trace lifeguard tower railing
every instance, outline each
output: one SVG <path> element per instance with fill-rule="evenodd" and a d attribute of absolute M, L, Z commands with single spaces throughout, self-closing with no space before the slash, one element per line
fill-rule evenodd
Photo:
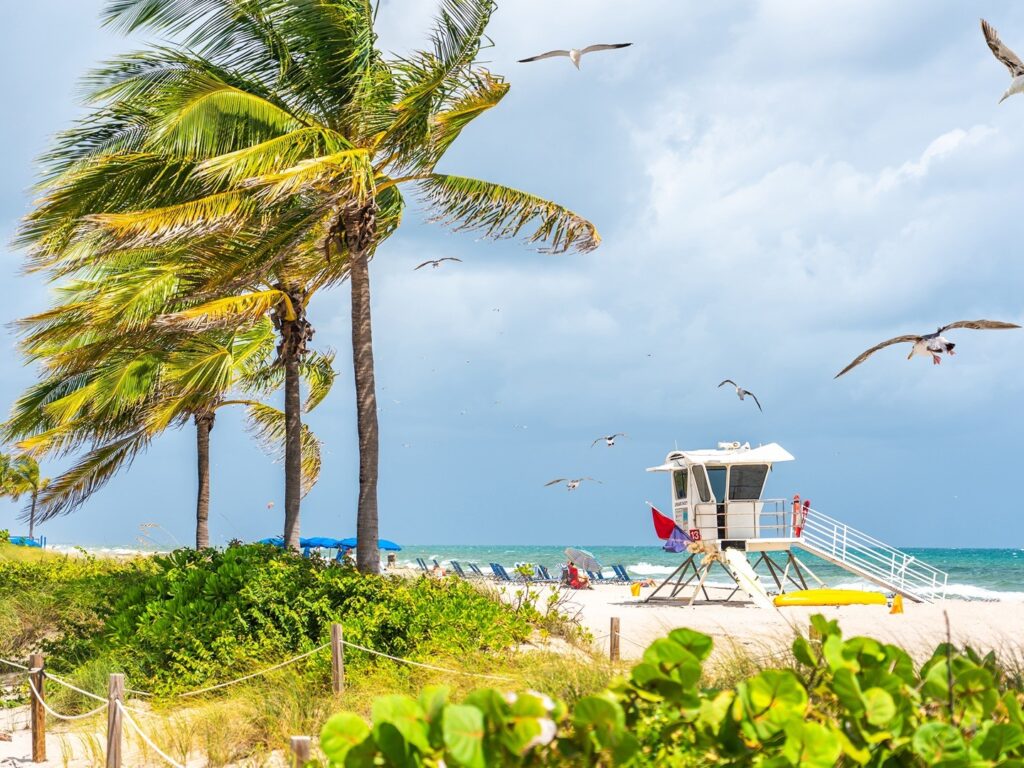
<path fill-rule="evenodd" d="M 918 602 L 927 602 L 945 599 L 949 575 L 912 555 L 885 543 L 815 509 L 809 510 L 798 532 L 794 527 L 794 521 L 788 509 L 788 501 L 781 499 L 765 499 L 756 501 L 726 502 L 726 538 L 789 539 L 793 545 L 879 586 Z M 721 519 L 716 509 L 697 510 L 694 519 L 696 525 L 703 530 L 716 529 Z M 753 536 L 735 537 L 729 535 L 729 528 L 753 532 Z"/>

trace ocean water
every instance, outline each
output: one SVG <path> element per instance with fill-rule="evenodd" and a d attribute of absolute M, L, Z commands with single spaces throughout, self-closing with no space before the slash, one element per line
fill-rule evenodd
<path fill-rule="evenodd" d="M 1024 602 L 1024 549 L 962 549 L 906 548 L 907 553 L 949 574 L 947 597 L 969 600 L 994 600 Z M 435 557 L 444 567 L 452 558 L 461 562 L 475 562 L 489 574 L 488 563 L 496 562 L 508 567 L 521 562 L 542 564 L 550 568 L 561 566 L 566 560 L 563 547 L 498 545 L 490 546 L 417 545 L 404 547 L 397 555 L 399 564 L 416 567 L 415 557 L 423 557 L 429 565 Z M 605 575 L 612 575 L 610 566 L 622 564 L 632 576 L 662 579 L 669 575 L 683 562 L 685 555 L 664 552 L 657 546 L 590 546 L 580 546 L 589 551 L 605 566 Z M 796 556 L 830 587 L 849 588 L 874 587 L 860 580 L 853 574 L 798 550 Z M 725 573 L 716 569 L 709 575 L 709 583 L 724 583 Z"/>

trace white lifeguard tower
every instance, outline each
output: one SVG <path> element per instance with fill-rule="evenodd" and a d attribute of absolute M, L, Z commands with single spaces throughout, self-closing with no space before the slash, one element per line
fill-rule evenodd
<path fill-rule="evenodd" d="M 672 519 L 689 540 L 685 560 L 646 600 L 679 600 L 678 595 L 696 582 L 689 604 L 702 592 L 709 599 L 705 581 L 711 568 L 718 563 L 737 584 L 725 600 L 742 591 L 757 605 L 772 606 L 770 591 L 785 592 L 788 585 L 800 589 L 808 589 L 807 577 L 821 586 L 821 580 L 796 556 L 794 549 L 806 551 L 889 591 L 919 603 L 944 598 L 948 574 L 812 508 L 794 506 L 786 499 L 764 499 L 764 489 L 774 464 L 795 460 L 791 454 L 776 443 L 760 446 L 732 442 L 719 444 L 717 449 L 670 452 L 663 463 L 647 471 L 670 473 Z M 765 584 L 755 569 L 763 565 L 773 583 Z"/>

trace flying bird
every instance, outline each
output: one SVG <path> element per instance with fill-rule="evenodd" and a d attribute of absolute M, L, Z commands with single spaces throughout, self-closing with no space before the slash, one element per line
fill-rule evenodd
<path fill-rule="evenodd" d="M 581 57 L 586 54 L 594 52 L 624 48 L 632 45 L 632 43 L 620 43 L 616 44 L 597 44 L 588 46 L 582 49 L 574 49 L 566 50 L 562 49 L 554 50 L 521 60 L 517 63 L 527 63 L 549 58 L 560 57 L 568 57 L 576 68 L 579 69 Z"/>
<path fill-rule="evenodd" d="M 420 264 L 414 268 L 414 271 L 418 270 L 428 265 L 432 265 L 434 269 L 438 268 L 443 261 L 452 261 L 462 263 L 462 260 L 454 257 L 444 257 L 438 259 L 428 260 Z"/>
<path fill-rule="evenodd" d="M 624 433 L 616 433 L 614 434 L 600 437 L 594 440 L 591 447 L 596 446 L 599 442 L 604 441 L 608 447 L 614 447 L 616 438 L 628 436 Z"/>
<path fill-rule="evenodd" d="M 546 487 L 558 484 L 565 483 L 568 491 L 572 491 L 579 487 L 580 484 L 585 481 L 590 481 L 600 483 L 602 482 L 589 477 L 584 477 L 582 478 L 573 479 L 561 478 L 555 479 L 545 484 Z"/>
<path fill-rule="evenodd" d="M 764 412 L 756 396 L 751 392 L 742 388 L 730 379 L 725 379 L 718 386 L 720 389 L 724 384 L 729 384 L 733 386 L 738 397 L 742 402 L 748 394 L 752 398 L 759 409 L 759 411 Z"/>
<path fill-rule="evenodd" d="M 994 55 L 1009 71 L 1012 79 L 1010 86 L 1002 96 L 999 103 L 1011 96 L 1018 93 L 1024 92 L 1024 62 L 1009 48 L 1001 41 L 995 28 L 982 18 L 981 26 L 986 42 Z"/>
<path fill-rule="evenodd" d="M 908 342 L 913 345 L 907 360 L 920 355 L 931 355 L 934 365 L 941 364 L 941 354 L 953 355 L 955 344 L 941 335 L 948 330 L 960 328 L 981 330 L 988 329 L 1015 329 L 1021 326 L 1011 323 L 988 320 L 956 321 L 955 322 L 938 328 L 936 332 L 925 335 L 908 334 L 889 339 L 865 351 L 833 378 L 838 378 L 865 361 L 874 353 L 890 345 Z"/>

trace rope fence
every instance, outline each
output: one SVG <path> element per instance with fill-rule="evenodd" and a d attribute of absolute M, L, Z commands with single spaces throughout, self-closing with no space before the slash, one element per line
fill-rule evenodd
<path fill-rule="evenodd" d="M 44 672 L 45 677 L 50 680 L 77 693 L 97 701 L 103 702 L 105 707 L 107 699 L 103 697 L 77 687 L 74 685 L 45 671 Z"/>
<path fill-rule="evenodd" d="M 489 675 L 458 670 L 454 670 L 405 659 L 388 654 L 346 641 L 342 641 L 344 645 L 359 650 L 409 665 L 446 673 L 492 680 L 497 680 L 507 682 L 516 682 L 515 678 L 493 675 Z"/>
<path fill-rule="evenodd" d="M 141 728 L 132 717 L 128 708 L 123 705 L 119 700 L 114 703 L 120 715 L 123 719 L 147 745 L 151 749 L 165 761 L 174 768 L 187 768 L 183 764 L 179 763 L 164 752 L 154 742 Z"/>
<path fill-rule="evenodd" d="M 9 666 L 26 672 L 30 671 L 29 667 L 21 664 L 4 659 L 0 658 L 0 662 Z"/>
<path fill-rule="evenodd" d="M 30 677 L 28 683 L 32 695 L 48 714 L 62 721 L 73 721 L 85 719 L 93 716 L 107 709 L 108 705 L 105 700 L 100 707 L 85 713 L 74 715 L 68 715 L 57 712 L 50 707 L 35 686 Z"/>

